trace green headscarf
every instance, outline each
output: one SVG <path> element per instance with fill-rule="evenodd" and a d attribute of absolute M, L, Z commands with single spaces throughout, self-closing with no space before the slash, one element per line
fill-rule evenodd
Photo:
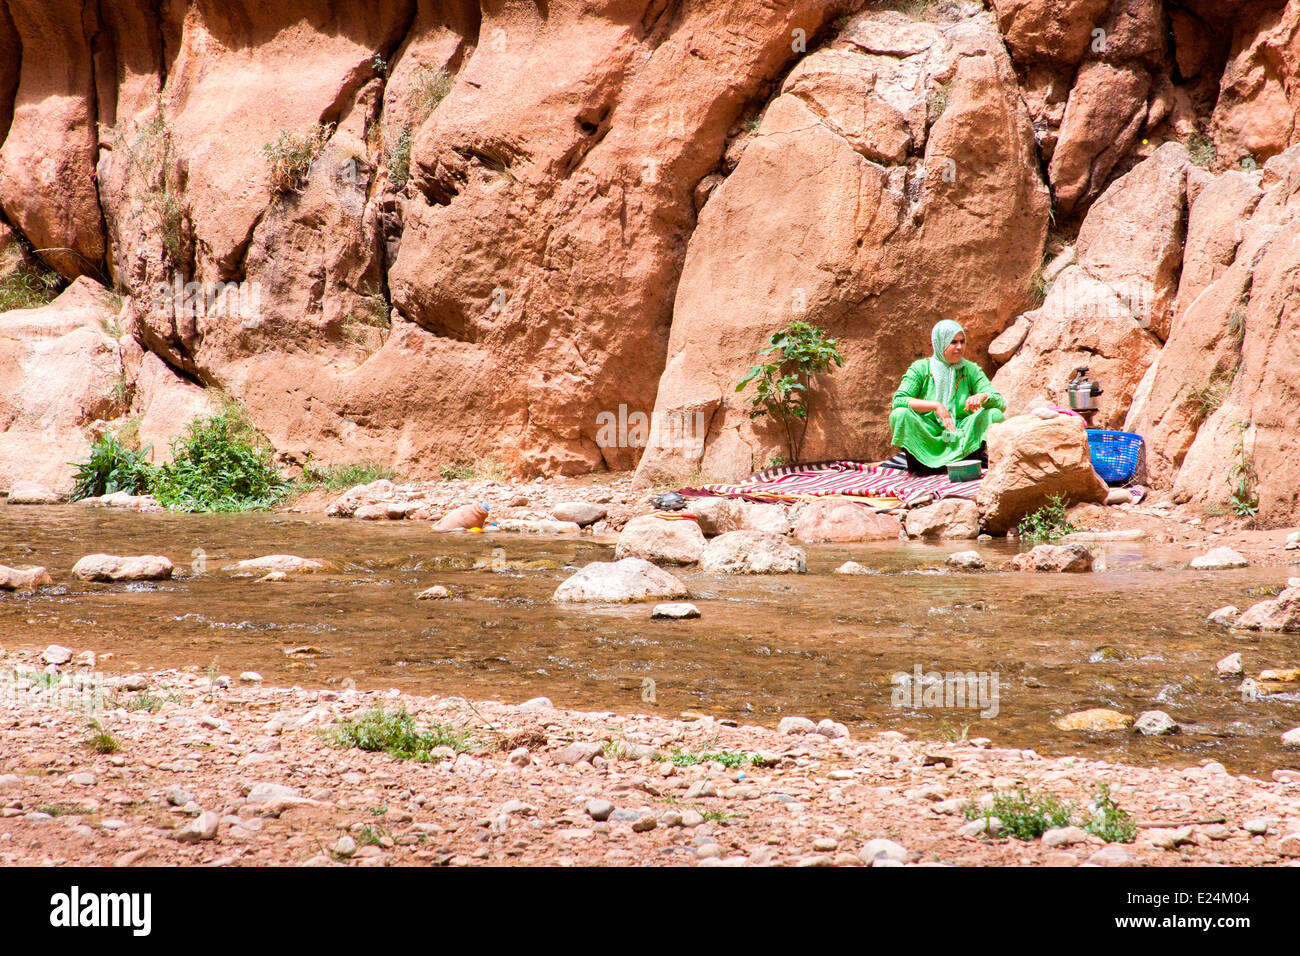
<path fill-rule="evenodd" d="M 957 365 L 949 364 L 943 356 L 945 350 L 959 333 L 964 334 L 964 329 L 954 320 L 942 320 L 933 327 L 931 337 L 934 354 L 930 360 L 931 372 L 936 384 L 939 401 L 951 410 L 955 394 Z"/>

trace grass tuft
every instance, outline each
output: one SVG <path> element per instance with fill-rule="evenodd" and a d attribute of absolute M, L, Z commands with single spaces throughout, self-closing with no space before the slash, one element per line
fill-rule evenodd
<path fill-rule="evenodd" d="M 403 708 L 395 711 L 386 710 L 381 706 L 363 713 L 360 717 L 343 720 L 327 734 L 331 745 L 342 748 L 355 748 L 371 752 L 383 752 L 396 759 L 432 762 L 431 750 L 446 745 L 459 753 L 469 751 L 469 733 L 449 725 L 432 724 L 428 730 L 419 731 L 414 717 Z"/>
<path fill-rule="evenodd" d="M 333 124 L 317 124 L 305 133 L 297 134 L 289 130 L 283 130 L 275 141 L 262 145 L 262 152 L 267 156 L 270 166 L 270 185 L 273 193 L 279 194 L 297 191 L 306 186 L 311 166 L 320 154 L 333 131 Z"/>

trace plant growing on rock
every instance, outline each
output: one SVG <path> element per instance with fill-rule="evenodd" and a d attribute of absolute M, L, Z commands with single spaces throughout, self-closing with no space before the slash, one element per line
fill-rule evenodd
<path fill-rule="evenodd" d="M 0 277 L 0 312 L 16 309 L 38 308 L 51 302 L 57 295 L 64 283 L 60 275 L 39 265 L 34 268 L 18 268 Z"/>
<path fill-rule="evenodd" d="M 1248 453 L 1245 447 L 1245 432 L 1251 426 L 1249 421 L 1233 423 L 1238 434 L 1234 445 L 1232 454 L 1235 461 L 1225 481 L 1229 486 L 1232 507 L 1237 516 L 1253 518 L 1258 514 L 1259 501 L 1256 486 L 1258 478 L 1252 455 Z"/>
<path fill-rule="evenodd" d="M 279 194 L 302 190 L 306 185 L 311 166 L 323 149 L 333 132 L 333 124 L 318 124 L 305 133 L 297 134 L 285 129 L 274 142 L 263 144 L 262 151 L 267 156 L 270 166 L 270 185 L 273 193 Z"/>
<path fill-rule="evenodd" d="M 133 495 L 148 492 L 155 468 L 146 460 L 151 446 L 139 451 L 133 451 L 124 446 L 115 435 L 106 433 L 94 441 L 87 461 L 75 464 L 78 468 L 71 497 L 73 501 L 123 491 Z"/>
<path fill-rule="evenodd" d="M 1017 528 L 1017 534 L 1023 538 L 1049 542 L 1055 541 L 1066 535 L 1078 530 L 1067 518 L 1068 501 L 1060 496 L 1053 496 L 1048 499 L 1048 503 L 1023 518 Z"/>
<path fill-rule="evenodd" d="M 809 419 L 811 389 L 817 376 L 830 373 L 845 364 L 836 340 L 826 338 L 823 330 L 801 320 L 796 320 L 772 336 L 768 347 L 760 351 L 760 357 L 781 356 L 752 367 L 735 388 L 738 393 L 751 383 L 755 383 L 755 394 L 751 400 L 751 420 L 766 416 L 776 419 L 784 428 L 791 461 L 798 462 Z"/>
<path fill-rule="evenodd" d="M 407 105 L 411 112 L 417 125 L 423 122 L 437 107 L 450 92 L 452 83 L 450 75 L 444 70 L 424 67 L 414 75 L 411 88 L 407 96 Z"/>
<path fill-rule="evenodd" d="M 411 133 L 409 124 L 404 124 L 391 143 L 386 145 L 384 163 L 395 188 L 401 190 L 409 180 L 410 172 Z"/>
<path fill-rule="evenodd" d="M 1200 126 L 1187 136 L 1186 146 L 1191 162 L 1206 169 L 1212 168 L 1217 160 L 1217 147 L 1212 138 Z"/>

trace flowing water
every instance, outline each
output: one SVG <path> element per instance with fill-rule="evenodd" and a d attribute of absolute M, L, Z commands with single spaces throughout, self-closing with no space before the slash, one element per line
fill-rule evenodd
<path fill-rule="evenodd" d="M 214 665 L 224 675 L 255 669 L 269 685 L 336 686 L 351 680 L 358 687 L 517 701 L 545 694 L 560 707 L 674 715 L 687 710 L 769 726 L 790 713 L 842 721 L 859 731 L 895 729 L 935 738 L 987 736 L 1000 745 L 1147 763 L 1219 760 L 1234 771 L 1265 773 L 1278 766 L 1300 767 L 1300 755 L 1282 750 L 1278 736 L 1298 722 L 1298 693 L 1243 700 L 1236 681 L 1216 678 L 1215 661 L 1242 650 L 1248 670 L 1300 666 L 1300 642 L 1295 635 L 1239 635 L 1202 623 L 1213 608 L 1263 599 L 1250 590 L 1284 581 L 1286 567 L 1211 573 L 1184 570 L 1187 552 L 1130 544 L 1105 546 L 1106 571 L 1088 575 L 954 574 L 939 571 L 947 554 L 972 544 L 810 546 L 807 575 L 736 578 L 679 570 L 703 616 L 693 621 L 651 621 L 649 605 L 562 608 L 549 600 L 557 585 L 585 562 L 612 559 L 612 542 L 573 538 L 436 534 L 423 522 L 357 522 L 291 514 L 218 516 L 146 515 L 80 507 L 0 507 L 0 563 L 48 566 L 57 584 L 34 595 L 0 593 L 0 646 L 42 648 L 50 643 L 114 655 L 102 665 L 113 672 Z M 1181 735 L 1160 738 L 1062 733 L 1051 722 L 1063 713 L 1093 707 L 1165 710 L 1185 726 Z M 77 559 L 90 552 L 169 555 L 178 579 L 159 583 L 84 584 L 68 574 Z M 221 570 L 238 559 L 286 552 L 333 562 L 341 569 L 267 584 Z M 964 706 L 933 707 L 923 690 L 930 672 L 997 676 L 996 714 L 972 692 Z M 416 601 L 415 593 L 435 583 L 449 587 L 454 599 Z M 861 576 L 834 575 L 833 569 L 850 558 L 875 572 Z M 915 699 L 891 678 L 923 673 Z M 979 548 L 988 557 L 1011 553 L 999 545 Z"/>

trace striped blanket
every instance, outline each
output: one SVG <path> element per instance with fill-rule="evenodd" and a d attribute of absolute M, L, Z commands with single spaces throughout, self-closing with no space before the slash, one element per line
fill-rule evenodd
<path fill-rule="evenodd" d="M 779 467 L 757 473 L 735 484 L 714 484 L 701 487 L 680 489 L 678 493 L 688 497 L 729 497 L 758 502 L 799 501 L 823 497 L 841 497 L 863 500 L 881 507 L 913 504 L 923 499 L 974 498 L 979 485 L 979 480 L 957 483 L 951 482 L 946 475 L 917 476 L 901 470 L 882 467 L 873 463 L 850 461 L 830 461 Z"/>

